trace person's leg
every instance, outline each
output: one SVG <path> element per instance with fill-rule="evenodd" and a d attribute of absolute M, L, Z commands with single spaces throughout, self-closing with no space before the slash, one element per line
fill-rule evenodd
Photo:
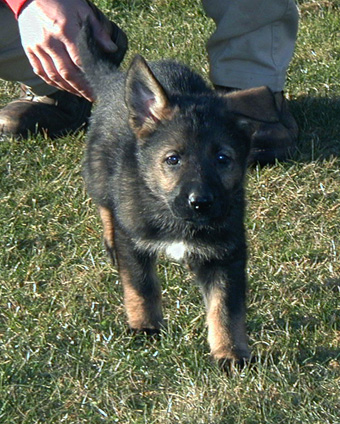
<path fill-rule="evenodd" d="M 243 89 L 266 85 L 275 92 L 283 90 L 286 76 L 286 71 L 293 54 L 298 28 L 298 13 L 295 3 L 291 0 L 203 0 L 203 5 L 207 14 L 216 22 L 216 30 L 212 35 L 207 44 L 210 63 L 210 73 L 213 84 Z"/>
<path fill-rule="evenodd" d="M 265 85 L 272 89 L 275 94 L 278 111 L 282 118 L 280 124 L 264 124 L 262 129 L 258 131 L 253 140 L 251 161 L 271 162 L 277 159 L 285 159 L 295 144 L 297 136 L 297 126 L 293 117 L 289 112 L 282 93 L 286 77 L 286 72 L 294 50 L 298 27 L 298 10 L 293 0 L 202 0 L 205 11 L 216 23 L 216 29 L 207 43 L 207 48 L 210 65 L 210 78 L 216 88 L 222 91 L 251 88 Z"/>
<path fill-rule="evenodd" d="M 0 14 L 0 78 L 9 81 L 17 81 L 31 88 L 36 95 L 47 95 L 56 91 L 56 89 L 48 85 L 39 77 L 35 75 L 22 47 L 17 22 L 11 10 L 1 3 Z"/>

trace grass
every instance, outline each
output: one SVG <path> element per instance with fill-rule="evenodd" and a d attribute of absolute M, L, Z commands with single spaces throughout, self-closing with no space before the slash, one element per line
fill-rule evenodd
<path fill-rule="evenodd" d="M 231 378 L 219 372 L 209 360 L 203 305 L 197 288 L 191 283 L 190 276 L 180 265 L 162 260 L 158 267 L 163 284 L 164 308 L 169 328 L 159 341 L 131 337 L 126 328 L 121 289 L 116 271 L 109 266 L 102 248 L 100 224 L 94 208 L 84 190 L 81 172 L 84 138 L 83 134 L 52 140 L 37 137 L 23 142 L 5 138 L 0 144 L 0 249 L 0 422 L 8 424 L 74 423 L 195 423 L 200 424 L 311 423 L 315 424 L 340 423 L 340 338 L 339 317 L 340 270 L 339 263 L 340 174 L 339 167 L 340 139 L 340 74 L 339 3 L 335 1 L 300 1 L 301 20 L 296 52 L 289 70 L 286 90 L 301 131 L 298 152 L 293 162 L 249 170 L 247 186 L 248 207 L 249 273 L 248 324 L 252 348 L 258 359 L 257 368 L 237 373 Z M 199 1 L 116 1 L 112 10 L 110 1 L 96 2 L 129 33 L 130 49 L 125 65 L 135 52 L 139 52 L 149 59 L 173 56 L 206 75 L 208 70 L 204 44 L 214 25 L 204 16 Z M 1 83 L 0 100 L 3 105 L 18 92 L 13 84 Z"/>

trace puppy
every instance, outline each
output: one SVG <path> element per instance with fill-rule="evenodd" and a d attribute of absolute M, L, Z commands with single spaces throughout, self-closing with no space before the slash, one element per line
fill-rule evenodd
<path fill-rule="evenodd" d="M 277 122 L 278 118 L 273 95 L 268 88 L 264 87 L 222 95 L 209 88 L 201 77 L 184 66 L 172 61 L 162 61 L 148 64 L 140 55 L 135 57 L 126 73 L 118 71 L 112 57 L 97 46 L 88 29 L 83 31 L 80 43 L 81 57 L 86 75 L 98 99 L 88 135 L 84 171 L 87 190 L 97 205 L 103 225 L 105 246 L 111 258 L 118 268 L 124 291 L 124 301 L 129 325 L 133 330 L 150 333 L 159 332 L 163 324 L 160 285 L 155 272 L 155 265 L 158 255 L 162 253 L 187 262 L 202 292 L 207 311 L 208 339 L 212 357 L 226 369 L 232 363 L 243 365 L 250 357 L 245 323 L 246 307 L 246 245 L 244 223 L 244 180 L 252 136 L 261 121 Z"/>

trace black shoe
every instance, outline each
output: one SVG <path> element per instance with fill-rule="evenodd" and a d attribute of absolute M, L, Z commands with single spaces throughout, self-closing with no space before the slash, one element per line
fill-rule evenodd
<path fill-rule="evenodd" d="M 0 134 L 26 138 L 30 135 L 41 134 L 53 138 L 82 129 L 86 126 L 91 111 L 92 103 L 85 99 L 64 91 L 59 91 L 47 96 L 35 96 L 27 87 L 21 86 L 25 94 L 21 97 L 11 102 L 0 110 Z"/>

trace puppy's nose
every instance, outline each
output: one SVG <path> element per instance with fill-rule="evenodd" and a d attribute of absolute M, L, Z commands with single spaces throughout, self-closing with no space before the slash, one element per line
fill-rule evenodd
<path fill-rule="evenodd" d="M 194 210 L 198 212 L 205 212 L 209 210 L 213 203 L 213 196 L 210 194 L 201 195 L 197 193 L 193 192 L 189 195 L 188 199 L 190 207 Z"/>

